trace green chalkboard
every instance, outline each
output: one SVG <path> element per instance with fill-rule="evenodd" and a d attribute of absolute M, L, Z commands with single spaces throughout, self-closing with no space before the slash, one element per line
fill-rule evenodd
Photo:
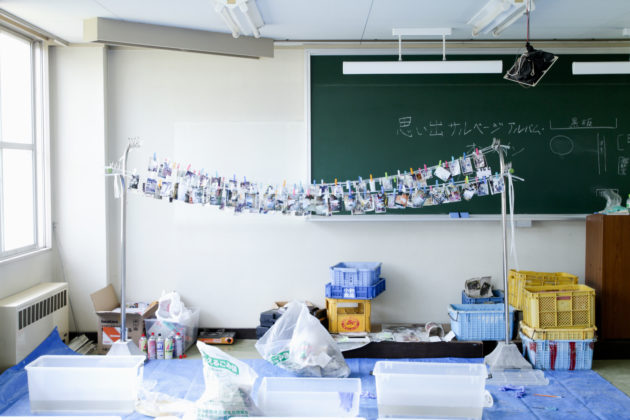
<path fill-rule="evenodd" d="M 527 88 L 503 79 L 502 75 L 342 75 L 342 61 L 396 60 L 389 56 L 314 56 L 310 58 L 311 130 L 311 179 L 326 181 L 376 177 L 434 164 L 491 144 L 494 136 L 512 147 L 505 160 L 513 164 L 516 174 L 527 181 L 515 184 L 516 212 L 520 214 L 584 214 L 601 210 L 606 204 L 600 193 L 605 189 L 615 189 L 625 198 L 630 191 L 630 75 L 573 76 L 570 65 L 574 61 L 604 61 L 627 60 L 627 56 L 561 55 L 556 63 L 535 88 Z M 500 212 L 500 199 L 497 195 L 475 198 L 470 201 L 416 209 L 393 210 L 397 214 L 430 214 L 467 211 L 473 214 L 496 214 Z M 469 56 L 455 59 L 502 59 L 506 71 L 517 56 L 498 56 Z M 499 168 L 496 154 L 489 159 L 493 172 Z M 413 59 L 437 59 L 417 57 Z"/>

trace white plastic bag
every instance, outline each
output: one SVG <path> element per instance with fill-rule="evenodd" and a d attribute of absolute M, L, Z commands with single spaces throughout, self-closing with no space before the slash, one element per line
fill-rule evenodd
<path fill-rule="evenodd" d="M 311 315 L 306 304 L 299 302 L 290 302 L 285 312 L 255 345 L 256 348 L 263 358 L 274 365 L 303 376 L 324 377 L 349 377 L 350 371 L 337 344 L 317 318 Z"/>
<path fill-rule="evenodd" d="M 257 378 L 257 374 L 250 366 L 214 347 L 198 341 L 197 346 L 202 357 L 205 387 L 205 391 L 195 404 L 195 420 L 226 420 L 231 417 L 245 417 L 260 416 L 261 413 L 251 397 L 252 388 Z"/>
<path fill-rule="evenodd" d="M 174 291 L 167 292 L 163 291 L 159 300 L 159 304 L 156 313 L 156 317 L 159 321 L 174 322 L 172 323 L 186 324 L 193 312 L 190 309 L 186 308 L 182 301 L 178 292 Z"/>

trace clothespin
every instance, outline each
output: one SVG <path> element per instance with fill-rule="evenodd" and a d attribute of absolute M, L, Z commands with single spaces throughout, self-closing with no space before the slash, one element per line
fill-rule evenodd
<path fill-rule="evenodd" d="M 384 188 L 381 184 L 381 194 L 384 194 Z"/>
<path fill-rule="evenodd" d="M 233 174 L 233 181 L 236 182 L 236 176 L 237 175 Z"/>
<path fill-rule="evenodd" d="M 439 186 L 438 181 L 436 178 L 435 183 L 436 188 Z"/>
<path fill-rule="evenodd" d="M 451 161 L 455 161 L 454 156 L 451 156 Z"/>
<path fill-rule="evenodd" d="M 466 154 L 467 153 L 463 152 L 463 157 L 464 161 L 466 158 Z"/>
<path fill-rule="evenodd" d="M 478 155 L 479 155 L 479 151 L 478 148 L 475 148 L 475 154 Z"/>
<path fill-rule="evenodd" d="M 323 179 L 319 180 L 321 181 L 321 185 L 323 185 L 324 184 L 324 180 Z"/>
<path fill-rule="evenodd" d="M 469 184 L 469 178 L 467 175 L 465 178 L 465 184 Z"/>
<path fill-rule="evenodd" d="M 286 188 L 286 180 L 283 180 L 283 189 Z"/>
<path fill-rule="evenodd" d="M 370 182 L 374 181 L 373 180 L 373 177 L 371 173 L 369 176 L 370 176 Z"/>
<path fill-rule="evenodd" d="M 389 177 L 388 176 L 388 174 L 386 171 L 385 173 L 385 178 Z"/>
<path fill-rule="evenodd" d="M 449 161 L 445 160 L 444 165 L 445 168 L 448 168 L 448 162 Z"/>
<path fill-rule="evenodd" d="M 413 177 L 414 174 L 413 168 L 411 168 L 410 166 L 410 172 Z"/>
<path fill-rule="evenodd" d="M 334 181 L 334 185 L 337 186 L 337 178 L 335 178 Z"/>
<path fill-rule="evenodd" d="M 351 185 L 349 180 L 347 180 L 346 183 L 346 187 L 349 192 L 351 191 Z"/>
<path fill-rule="evenodd" d="M 424 167 L 425 174 L 427 171 L 427 166 L 425 162 Z"/>
<path fill-rule="evenodd" d="M 442 166 L 442 162 L 440 159 L 438 166 Z"/>

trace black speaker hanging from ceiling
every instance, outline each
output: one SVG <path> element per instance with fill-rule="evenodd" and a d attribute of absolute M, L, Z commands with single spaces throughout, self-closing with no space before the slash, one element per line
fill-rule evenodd
<path fill-rule="evenodd" d="M 504 79 L 516 82 L 524 86 L 534 87 L 557 60 L 557 56 L 551 53 L 534 49 L 529 42 L 529 18 L 530 20 L 529 3 L 527 9 L 527 31 L 526 52 L 520 55 L 504 76 Z"/>

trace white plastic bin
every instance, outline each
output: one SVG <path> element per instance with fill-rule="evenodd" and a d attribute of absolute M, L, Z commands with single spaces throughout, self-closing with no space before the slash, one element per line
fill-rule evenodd
<path fill-rule="evenodd" d="M 264 416 L 291 417 L 357 417 L 359 410 L 359 402 L 361 391 L 361 382 L 359 378 L 309 378 L 287 377 L 264 377 L 257 393 L 257 404 Z"/>
<path fill-rule="evenodd" d="M 115 413 L 126 414 L 133 412 L 138 390 L 141 385 L 145 356 L 53 356 L 41 356 L 26 366 L 31 413 Z"/>
<path fill-rule="evenodd" d="M 485 364 L 401 362 L 378 361 L 373 371 L 376 383 L 377 401 L 379 417 L 447 417 L 482 418 L 483 406 L 491 406 L 491 395 L 485 391 L 487 372 Z"/>
<path fill-rule="evenodd" d="M 183 338 L 184 342 L 184 352 L 197 341 L 200 311 L 200 308 L 190 308 L 192 313 L 190 318 L 183 324 L 165 321 L 161 321 L 156 318 L 148 318 L 144 320 L 145 324 L 145 329 L 147 338 L 150 338 L 151 333 L 155 333 L 156 339 L 159 333 L 165 339 L 170 335 L 175 336 L 178 331 Z"/>

